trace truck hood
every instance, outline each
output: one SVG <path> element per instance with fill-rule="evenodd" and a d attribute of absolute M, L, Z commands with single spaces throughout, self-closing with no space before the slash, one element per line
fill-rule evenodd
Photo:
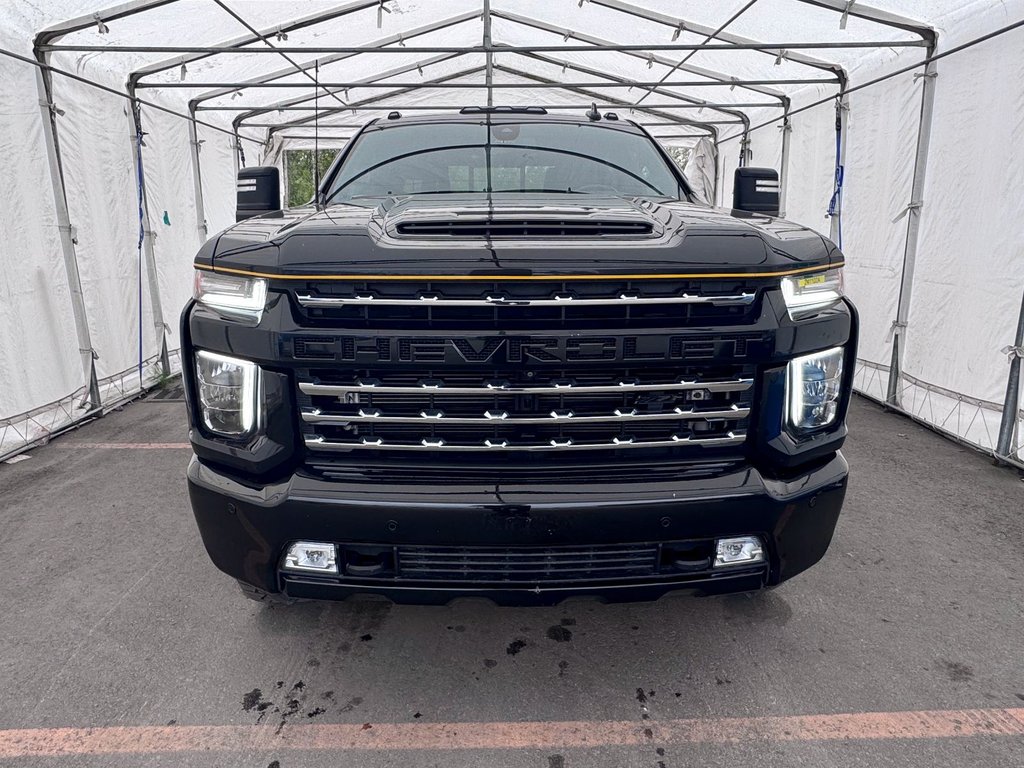
<path fill-rule="evenodd" d="M 713 274 L 725 271 L 757 274 L 837 264 L 843 257 L 830 241 L 810 229 L 785 220 L 747 214 L 678 201 L 576 194 L 517 194 L 513 195 L 445 194 L 393 197 L 360 205 L 336 205 L 320 212 L 310 208 L 293 209 L 241 222 L 210 240 L 196 259 L 199 266 L 276 275 L 526 275 L 655 274 L 676 273 Z"/>

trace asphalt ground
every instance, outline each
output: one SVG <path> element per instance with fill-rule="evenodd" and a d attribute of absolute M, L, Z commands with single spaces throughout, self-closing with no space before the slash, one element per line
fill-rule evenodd
<path fill-rule="evenodd" d="M 846 453 L 852 468 L 849 494 L 832 547 L 820 565 L 769 593 L 718 598 L 669 597 L 655 603 L 612 606 L 577 599 L 553 608 L 509 609 L 469 600 L 441 608 L 399 606 L 373 601 L 269 607 L 250 602 L 208 561 L 189 509 L 183 474 L 190 457 L 180 401 L 139 401 L 31 452 L 29 459 L 0 468 L 0 766 L 404 766 L 535 766 L 545 768 L 588 766 L 1024 766 L 1024 484 L 1018 474 L 862 400 L 855 402 Z"/>

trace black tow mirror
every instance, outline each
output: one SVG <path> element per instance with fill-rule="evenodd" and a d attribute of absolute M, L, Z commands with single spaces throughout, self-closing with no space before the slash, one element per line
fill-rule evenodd
<path fill-rule="evenodd" d="M 240 170 L 237 179 L 237 195 L 236 222 L 249 218 L 279 211 L 281 207 L 280 172 L 278 168 L 273 166 L 244 168 Z"/>
<path fill-rule="evenodd" d="M 774 168 L 740 167 L 735 170 L 733 194 L 733 210 L 762 214 L 768 216 L 778 216 L 780 212 L 780 195 L 779 174 Z"/>

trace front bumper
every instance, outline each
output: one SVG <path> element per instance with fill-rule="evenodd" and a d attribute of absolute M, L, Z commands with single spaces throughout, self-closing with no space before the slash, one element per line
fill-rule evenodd
<path fill-rule="evenodd" d="M 634 482 L 540 483 L 415 485 L 327 481 L 301 473 L 273 485 L 253 486 L 238 482 L 194 457 L 187 472 L 190 496 L 203 541 L 215 565 L 237 579 L 268 592 L 302 598 L 341 599 L 357 593 L 381 594 L 397 602 L 442 604 L 458 597 L 486 597 L 500 604 L 551 604 L 579 594 L 609 600 L 650 600 L 675 590 L 715 593 L 754 590 L 789 579 L 821 560 L 831 540 L 845 493 L 848 467 L 838 452 L 798 476 L 783 480 L 767 478 L 749 465 L 710 477 Z M 548 548 L 690 541 L 756 534 L 766 541 L 768 560 L 765 564 L 681 572 L 670 568 L 628 578 L 522 581 L 422 580 L 400 577 L 323 576 L 281 572 L 280 566 L 286 546 L 297 540 L 327 541 L 347 545 L 509 548 Z"/>

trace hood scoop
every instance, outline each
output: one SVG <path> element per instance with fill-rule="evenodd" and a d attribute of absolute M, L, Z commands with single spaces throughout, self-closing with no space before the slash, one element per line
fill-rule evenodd
<path fill-rule="evenodd" d="M 619 198 L 601 198 L 589 195 L 569 195 L 555 202 L 550 197 L 529 195 L 525 200 L 495 194 L 486 198 L 477 196 L 405 198 L 378 209 L 383 230 L 395 239 L 441 240 L 555 240 L 572 238 L 589 239 L 639 239 L 659 236 L 664 231 L 661 223 L 639 204 Z"/>
<path fill-rule="evenodd" d="M 617 219 L 532 217 L 528 218 L 473 218 L 452 217 L 399 222 L 394 226 L 394 233 L 401 237 L 432 238 L 536 239 L 554 239 L 566 237 L 596 238 L 613 237 L 650 237 L 653 233 L 653 226 L 649 221 Z"/>

